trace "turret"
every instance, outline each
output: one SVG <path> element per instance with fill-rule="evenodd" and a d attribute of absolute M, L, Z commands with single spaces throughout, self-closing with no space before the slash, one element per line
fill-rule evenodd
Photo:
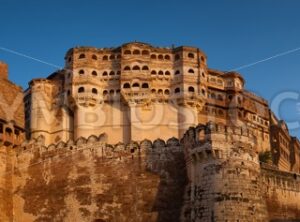
<path fill-rule="evenodd" d="M 261 190 L 259 186 L 260 165 L 259 164 L 258 156 L 255 150 L 256 139 L 252 131 L 246 128 L 236 127 L 229 127 L 212 123 L 205 125 L 200 125 L 187 131 L 183 139 L 183 141 L 186 151 L 190 170 L 189 175 L 191 186 L 191 220 L 196 222 L 205 221 L 244 221 L 251 218 L 255 221 L 268 221 L 268 215 L 265 206 L 266 204 Z"/>

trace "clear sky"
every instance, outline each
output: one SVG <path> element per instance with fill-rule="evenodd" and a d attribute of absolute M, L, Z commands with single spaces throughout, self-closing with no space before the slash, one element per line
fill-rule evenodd
<path fill-rule="evenodd" d="M 199 1 L 157 0 L 120 0 L 108 1 L 100 0 L 96 1 L 68 0 L 34 1 L 0 0 L 0 59 L 8 63 L 10 71 L 10 79 L 25 88 L 30 80 L 37 77 L 45 77 L 57 69 L 55 67 L 2 50 L 6 48 L 58 66 L 63 66 L 65 53 L 70 48 L 76 46 L 114 47 L 124 43 L 136 40 L 149 43 L 156 46 L 187 45 L 199 47 L 208 55 L 208 65 L 212 68 L 223 70 L 229 70 L 265 59 L 300 47 L 300 1 L 296 0 L 219 0 Z M 300 121 L 299 105 L 300 99 L 296 100 L 300 91 L 300 49 L 293 52 L 238 70 L 246 79 L 248 89 L 269 100 L 270 104 L 274 102 L 274 98 L 289 98 L 280 103 L 279 116 L 287 121 Z M 300 129 L 290 131 L 294 135 L 300 136 Z"/>

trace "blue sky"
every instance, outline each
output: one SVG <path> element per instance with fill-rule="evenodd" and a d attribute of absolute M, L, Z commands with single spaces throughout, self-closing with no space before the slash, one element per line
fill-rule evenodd
<path fill-rule="evenodd" d="M 300 1 L 294 0 L 253 0 L 243 1 L 237 0 L 183 1 L 159 0 L 95 1 L 70 0 L 58 1 L 34 1 L 0 0 L 0 47 L 10 49 L 59 66 L 63 66 L 65 53 L 70 48 L 76 46 L 114 47 L 126 42 L 135 40 L 150 43 L 157 46 L 188 45 L 199 47 L 207 54 L 209 67 L 224 70 L 228 70 L 258 61 L 300 47 Z M 246 78 L 248 89 L 262 96 L 271 102 L 283 92 L 292 92 L 298 95 L 300 91 L 300 50 L 280 57 L 278 57 L 238 71 Z M 31 78 L 45 77 L 56 69 L 56 68 L 0 49 L 0 59 L 8 63 L 10 71 L 10 79 L 20 85 L 25 89 Z M 280 106 L 280 117 L 288 121 L 299 121 L 300 117 L 297 104 L 300 100 L 286 99 Z M 290 131 L 294 135 L 300 136 L 300 129 Z"/>

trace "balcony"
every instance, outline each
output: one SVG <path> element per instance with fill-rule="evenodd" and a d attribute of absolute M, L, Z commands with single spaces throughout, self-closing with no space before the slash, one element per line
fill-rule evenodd
<path fill-rule="evenodd" d="M 16 135 L 12 133 L 0 133 L 0 140 L 5 146 L 16 145 L 20 145 L 23 141 L 24 138 L 23 138 L 22 134 L 18 135 Z"/>
<path fill-rule="evenodd" d="M 209 98 L 207 99 L 207 103 L 212 104 L 218 106 L 226 107 L 226 101 L 224 100 L 221 101 L 221 100 Z"/>
<path fill-rule="evenodd" d="M 78 102 L 79 104 L 84 105 L 89 105 L 94 106 L 98 103 L 103 99 L 101 95 L 97 94 L 94 94 L 90 92 L 91 93 L 86 92 L 88 93 L 78 93 L 75 97 L 75 98 Z"/>

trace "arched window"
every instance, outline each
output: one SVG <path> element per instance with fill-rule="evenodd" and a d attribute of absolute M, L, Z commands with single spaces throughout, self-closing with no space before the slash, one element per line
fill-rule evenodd
<path fill-rule="evenodd" d="M 167 88 L 164 92 L 165 95 L 169 95 L 170 94 L 170 90 L 168 89 Z"/>
<path fill-rule="evenodd" d="M 115 56 L 114 55 L 110 55 L 109 59 L 110 57 L 110 60 L 114 60 L 115 58 Z"/>
<path fill-rule="evenodd" d="M 205 77 L 205 73 L 203 72 L 202 72 L 202 77 L 206 78 Z"/>
<path fill-rule="evenodd" d="M 109 75 L 108 74 L 105 70 L 102 75 L 105 76 Z"/>
<path fill-rule="evenodd" d="M 204 95 L 205 96 L 206 95 L 206 91 L 203 89 L 201 91 L 203 96 Z"/>
<path fill-rule="evenodd" d="M 193 69 L 189 69 L 188 72 L 189 73 L 194 73 L 194 70 Z"/>
<path fill-rule="evenodd" d="M 108 91 L 106 90 L 103 91 L 103 96 L 106 96 L 108 93 Z"/>
<path fill-rule="evenodd" d="M 110 95 L 113 95 L 114 94 L 114 90 L 112 89 L 109 91 Z"/>
<path fill-rule="evenodd" d="M 108 60 L 108 56 L 106 54 L 104 57 L 103 55 L 103 60 Z"/>
<path fill-rule="evenodd" d="M 120 93 L 120 89 L 117 89 L 116 92 L 118 95 Z"/>
<path fill-rule="evenodd" d="M 129 83 L 125 83 L 123 86 L 123 88 L 130 88 L 130 84 Z"/>
<path fill-rule="evenodd" d="M 158 73 L 159 75 L 163 75 L 164 74 L 162 70 L 161 69 Z"/>
<path fill-rule="evenodd" d="M 163 60 L 164 56 L 163 58 L 163 55 L 159 54 L 161 55 L 158 55 L 158 59 Z"/>
<path fill-rule="evenodd" d="M 110 71 L 109 75 L 115 75 L 115 72 L 114 71 Z"/>
<path fill-rule="evenodd" d="M 134 87 L 140 87 L 139 83 L 135 83 L 131 86 Z"/>
<path fill-rule="evenodd" d="M 94 70 L 93 72 L 92 70 L 92 75 L 95 76 L 97 76 L 97 72 Z"/>
<path fill-rule="evenodd" d="M 180 71 L 178 70 L 176 70 L 175 75 L 181 74 L 180 73 Z"/>
<path fill-rule="evenodd" d="M 136 49 L 136 50 L 133 51 L 134 56 L 135 55 L 139 55 L 140 53 L 140 51 Z"/>
<path fill-rule="evenodd" d="M 170 56 L 169 55 L 165 55 L 165 59 L 168 60 L 170 60 Z"/>
<path fill-rule="evenodd" d="M 174 92 L 176 93 L 180 93 L 180 88 L 175 88 Z"/>
<path fill-rule="evenodd" d="M 167 71 L 166 70 L 165 75 L 170 75 L 170 73 L 171 72 Z"/>
<path fill-rule="evenodd" d="M 150 54 L 148 50 L 143 50 L 142 53 L 142 55 L 149 55 Z"/>
<path fill-rule="evenodd" d="M 80 70 L 79 73 L 81 75 L 85 74 L 84 73 L 84 70 Z"/>
<path fill-rule="evenodd" d="M 217 98 L 219 101 L 223 101 L 223 96 L 219 94 L 217 97 Z"/>
<path fill-rule="evenodd" d="M 151 59 L 156 59 L 157 58 L 155 54 L 151 54 Z"/>
<path fill-rule="evenodd" d="M 142 86 L 142 88 L 149 88 L 149 87 L 148 83 L 143 83 Z"/>
<path fill-rule="evenodd" d="M 194 87 L 190 86 L 188 89 L 188 92 L 195 92 L 195 91 Z"/>
<path fill-rule="evenodd" d="M 156 75 L 157 74 L 155 70 L 152 70 L 151 73 L 151 75 Z"/>
<path fill-rule="evenodd" d="M 96 88 L 92 88 L 92 93 L 94 94 L 98 94 L 98 92 Z"/>
<path fill-rule="evenodd" d="M 128 71 L 131 70 L 129 66 L 125 66 L 124 69 L 124 71 Z"/>
<path fill-rule="evenodd" d="M 83 59 L 86 58 L 85 54 L 80 54 L 79 57 L 79 59 Z"/>
<path fill-rule="evenodd" d="M 153 88 L 151 91 L 152 94 L 155 94 L 156 92 L 155 88 L 154 90 Z"/>
<path fill-rule="evenodd" d="M 140 67 L 136 65 L 136 66 L 133 67 L 133 70 L 140 70 Z"/>
<path fill-rule="evenodd" d="M 93 60 L 97 60 L 97 56 L 94 54 L 93 53 L 92 58 Z"/>
<path fill-rule="evenodd" d="M 124 53 L 126 55 L 130 55 L 131 53 L 131 51 L 129 50 L 125 50 Z"/>
<path fill-rule="evenodd" d="M 12 134 L 12 129 L 8 127 L 5 129 L 5 132 L 10 135 Z"/>
<path fill-rule="evenodd" d="M 78 93 L 83 93 L 85 91 L 84 87 L 80 87 L 79 89 L 78 87 Z"/>
<path fill-rule="evenodd" d="M 175 61 L 180 59 L 180 55 L 178 54 L 176 54 L 175 57 Z"/>
<path fill-rule="evenodd" d="M 201 56 L 201 61 L 204 62 L 205 62 L 205 60 L 203 56 Z"/>
<path fill-rule="evenodd" d="M 158 92 L 158 94 L 163 94 L 163 90 L 161 89 L 159 89 Z"/>
<path fill-rule="evenodd" d="M 143 65 L 142 70 L 149 70 L 149 67 L 148 66 L 144 66 Z"/>
<path fill-rule="evenodd" d="M 121 71 L 117 71 L 117 75 L 120 75 L 121 73 Z"/>
<path fill-rule="evenodd" d="M 194 58 L 194 54 L 192 53 L 188 53 L 188 58 L 194 59 L 192 58 Z"/>

